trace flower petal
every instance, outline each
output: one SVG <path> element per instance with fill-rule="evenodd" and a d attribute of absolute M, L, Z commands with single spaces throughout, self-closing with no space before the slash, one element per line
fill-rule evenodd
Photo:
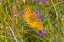
<path fill-rule="evenodd" d="M 39 15 L 39 11 L 38 10 L 34 13 L 37 14 L 39 20 L 40 18 L 41 20 L 41 15 Z"/>
<path fill-rule="evenodd" d="M 24 13 L 22 12 L 18 12 L 19 15 L 22 15 Z"/>
<path fill-rule="evenodd" d="M 35 14 L 39 14 L 39 13 L 38 9 L 35 13 Z"/>
<path fill-rule="evenodd" d="M 37 3 L 39 4 L 41 4 L 47 1 L 45 0 L 38 0 Z"/>
<path fill-rule="evenodd" d="M 47 33 L 45 32 L 40 31 L 40 36 L 43 36 Z"/>
<path fill-rule="evenodd" d="M 46 2 L 46 0 L 41 0 L 42 3 Z"/>
<path fill-rule="evenodd" d="M 39 30 L 40 36 L 44 36 L 46 33 L 46 28 L 44 28 L 44 32 L 40 31 Z"/>
<path fill-rule="evenodd" d="M 42 16 L 38 15 L 38 19 L 41 19 L 41 17 Z"/>

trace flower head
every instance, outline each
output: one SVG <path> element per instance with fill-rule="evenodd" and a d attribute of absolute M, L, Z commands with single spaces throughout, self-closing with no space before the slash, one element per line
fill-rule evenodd
<path fill-rule="evenodd" d="M 44 36 L 46 33 L 46 28 L 44 28 L 44 32 L 40 31 L 39 30 L 40 36 Z"/>
<path fill-rule="evenodd" d="M 39 31 L 40 35 L 41 36 L 43 36 L 47 33 L 45 32 Z"/>
<path fill-rule="evenodd" d="M 42 3 L 46 2 L 46 0 L 41 0 Z"/>
<path fill-rule="evenodd" d="M 19 15 L 22 15 L 24 13 L 22 12 L 18 12 Z"/>
<path fill-rule="evenodd" d="M 38 9 L 35 13 L 35 14 L 39 14 L 39 13 Z"/>
<path fill-rule="evenodd" d="M 41 19 L 41 17 L 42 16 L 38 15 L 38 19 Z"/>
<path fill-rule="evenodd" d="M 38 19 L 41 19 L 41 15 L 39 15 L 39 11 L 38 10 L 34 13 L 38 15 Z"/>
<path fill-rule="evenodd" d="M 45 0 L 38 0 L 37 2 L 39 3 L 37 4 L 41 4 L 47 1 Z"/>

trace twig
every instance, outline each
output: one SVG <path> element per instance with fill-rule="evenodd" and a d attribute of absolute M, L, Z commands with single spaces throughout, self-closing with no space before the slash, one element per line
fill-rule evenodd
<path fill-rule="evenodd" d="M 13 30 L 9 25 L 7 22 L 6 24 L 10 29 L 13 36 L 16 42 L 18 42 L 18 41 L 15 35 Z"/>
<path fill-rule="evenodd" d="M 54 7 L 56 13 L 56 17 L 58 20 L 58 14 L 56 9 L 56 5 L 54 4 L 53 0 L 51 0 L 52 3 Z"/>
<path fill-rule="evenodd" d="M 18 41 L 14 33 L 15 26 L 16 18 L 18 16 L 14 16 L 18 14 L 15 13 L 17 12 L 16 1 L 17 0 L 13 0 L 12 12 L 12 18 L 11 27 L 9 27 L 15 40 L 17 42 L 18 42 Z"/>
<path fill-rule="evenodd" d="M 10 29 L 14 38 L 16 42 L 18 42 L 18 41 L 15 35 L 13 30 L 12 30 L 10 26 L 9 27 Z"/>

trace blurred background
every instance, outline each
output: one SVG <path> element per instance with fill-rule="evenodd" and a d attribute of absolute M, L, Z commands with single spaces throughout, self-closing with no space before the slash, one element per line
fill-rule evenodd
<path fill-rule="evenodd" d="M 0 0 L 0 42 L 64 42 L 64 0 Z M 32 30 L 24 20 L 23 17 L 22 13 L 23 15 L 23 10 L 24 6 L 29 6 L 33 12 L 34 12 L 38 11 L 40 16 L 42 16 L 40 18 L 42 22 L 42 23 L 46 29 L 45 32 L 46 30 L 46 34 L 41 36 L 38 31 L 39 30 L 32 28 Z"/>

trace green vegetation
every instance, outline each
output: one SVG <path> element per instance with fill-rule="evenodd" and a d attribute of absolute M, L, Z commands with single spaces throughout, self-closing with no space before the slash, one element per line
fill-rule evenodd
<path fill-rule="evenodd" d="M 62 0 L 45 0 L 47 1 L 41 4 L 39 4 L 38 5 L 37 0 L 32 0 L 34 1 L 30 2 L 27 0 L 25 4 L 22 0 L 0 0 L 0 42 L 64 42 L 64 1 Z M 44 25 L 45 28 L 46 26 L 46 35 L 42 36 L 40 36 L 38 30 L 34 29 L 31 29 L 28 25 L 23 19 L 22 15 L 20 14 L 18 14 L 18 12 L 22 12 L 23 10 L 23 8 L 25 5 L 30 6 L 28 7 L 32 7 L 31 8 L 34 12 L 38 10 L 39 10 L 39 14 L 42 16 L 41 20 L 43 25 Z"/>

